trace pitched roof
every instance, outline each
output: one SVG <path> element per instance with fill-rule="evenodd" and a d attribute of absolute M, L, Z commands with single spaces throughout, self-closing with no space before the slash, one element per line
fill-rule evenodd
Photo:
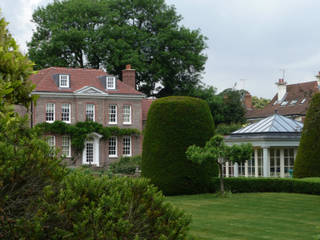
<path fill-rule="evenodd" d="M 35 74 L 30 77 L 31 81 L 37 86 L 33 91 L 52 92 L 70 92 L 74 92 L 86 86 L 94 87 L 100 90 L 110 94 L 121 94 L 140 95 L 144 94 L 127 85 L 121 81 L 117 79 L 116 86 L 117 84 L 116 90 L 108 90 L 103 86 L 99 77 L 110 75 L 102 70 L 96 69 L 67 68 L 61 67 L 51 67 L 44 69 L 40 70 Z M 70 76 L 70 88 L 60 88 L 56 85 L 53 76 L 57 74 L 66 74 Z"/>
<path fill-rule="evenodd" d="M 302 115 L 302 116 L 306 115 L 306 112 L 313 94 L 320 91 L 319 90 L 317 81 L 310 81 L 312 82 L 307 82 L 295 84 L 287 85 L 287 92 L 284 98 L 281 102 L 278 102 L 278 93 L 274 96 L 271 102 L 262 109 L 258 109 L 248 110 L 246 114 L 246 119 L 263 118 L 271 115 L 276 111 L 281 115 L 289 116 L 292 115 Z"/>
<path fill-rule="evenodd" d="M 149 109 L 151 105 L 154 100 L 155 99 L 142 99 L 142 119 L 143 121 L 147 120 L 147 117 Z"/>
<path fill-rule="evenodd" d="M 238 134 L 262 133 L 283 133 L 300 132 L 302 131 L 303 125 L 301 122 L 293 120 L 289 118 L 282 116 L 278 114 L 275 114 L 271 116 L 261 120 L 258 122 L 250 125 L 246 127 L 240 129 L 232 133 L 231 135 Z"/>

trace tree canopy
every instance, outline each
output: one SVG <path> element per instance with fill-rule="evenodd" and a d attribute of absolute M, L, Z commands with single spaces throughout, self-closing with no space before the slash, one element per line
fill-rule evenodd
<path fill-rule="evenodd" d="M 245 115 L 245 109 L 243 105 L 242 97 L 245 90 L 240 90 L 226 89 L 218 94 L 216 89 L 210 85 L 210 87 L 202 85 L 199 85 L 193 88 L 192 88 L 187 92 L 185 94 L 193 97 L 197 97 L 207 101 L 216 126 L 220 124 L 227 124 L 238 123 L 240 124 L 246 122 Z"/>
<path fill-rule="evenodd" d="M 252 104 L 253 108 L 258 109 L 263 109 L 266 105 L 270 103 L 271 100 L 269 99 L 261 98 L 263 97 L 252 96 Z"/>
<path fill-rule="evenodd" d="M 176 94 L 196 85 L 200 80 L 200 75 L 203 70 L 207 58 L 202 51 L 206 48 L 205 38 L 198 30 L 191 30 L 179 25 L 182 18 L 176 11 L 174 7 L 166 5 L 164 0 L 153 0 L 149 1 L 131 0 L 67 0 L 63 1 L 55 1 L 47 6 L 38 8 L 33 15 L 33 22 L 37 25 L 31 41 L 28 45 L 30 58 L 35 62 L 38 69 L 53 66 L 105 68 L 109 73 L 121 76 L 121 71 L 129 62 L 136 70 L 139 90 L 150 96 L 158 85 L 158 96 L 166 96 Z"/>

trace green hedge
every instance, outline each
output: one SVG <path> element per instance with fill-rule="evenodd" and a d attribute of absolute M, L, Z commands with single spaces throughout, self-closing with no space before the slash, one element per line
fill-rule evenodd
<path fill-rule="evenodd" d="M 120 160 L 115 162 L 111 163 L 109 167 L 112 173 L 115 174 L 128 174 L 130 175 L 135 174 L 136 169 L 137 167 L 140 168 L 141 161 L 141 157 L 139 154 L 138 156 L 130 157 L 121 157 Z"/>
<path fill-rule="evenodd" d="M 320 177 L 320 110 L 320 93 L 318 93 L 313 96 L 309 107 L 307 112 L 303 130 L 294 166 L 294 177 L 302 178 L 307 177 Z"/>
<path fill-rule="evenodd" d="M 142 176 L 150 178 L 152 183 L 156 185 L 166 195 L 192 194 L 195 193 L 208 192 L 208 187 L 211 177 L 217 176 L 218 172 L 217 164 L 211 162 L 207 164 L 200 165 L 187 159 L 185 153 L 188 147 L 194 144 L 201 147 L 213 136 L 214 130 L 214 123 L 207 103 L 200 99 L 188 97 L 166 97 L 154 101 L 151 106 L 148 115 L 148 119 L 144 133 L 142 160 L 141 164 Z"/>
<path fill-rule="evenodd" d="M 320 182 L 314 181 L 310 181 L 301 179 L 271 178 L 246 178 L 241 177 L 237 178 L 225 178 L 225 186 L 226 190 L 229 190 L 234 193 L 239 193 L 262 192 L 279 192 L 296 193 L 313 194 L 320 195 Z M 211 188 L 211 192 L 215 192 L 219 190 L 220 183 L 218 178 L 213 178 Z"/>

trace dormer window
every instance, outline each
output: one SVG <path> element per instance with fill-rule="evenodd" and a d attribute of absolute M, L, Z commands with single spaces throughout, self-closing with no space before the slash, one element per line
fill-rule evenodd
<path fill-rule="evenodd" d="M 106 88 L 109 89 L 116 89 L 116 81 L 115 77 L 107 76 L 106 79 Z"/>
<path fill-rule="evenodd" d="M 69 83 L 69 75 L 61 75 L 63 74 L 59 75 L 59 87 L 62 88 L 69 88 L 70 84 Z"/>

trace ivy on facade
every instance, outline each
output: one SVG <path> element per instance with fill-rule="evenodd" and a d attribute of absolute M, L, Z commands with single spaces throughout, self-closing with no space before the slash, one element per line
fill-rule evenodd
<path fill-rule="evenodd" d="M 102 139 L 106 140 L 112 136 L 125 136 L 140 135 L 139 129 L 131 128 L 108 127 L 106 127 L 99 123 L 90 121 L 82 122 L 78 122 L 74 125 L 68 124 L 62 121 L 56 121 L 52 123 L 43 122 L 36 125 L 36 128 L 44 134 L 50 134 L 67 135 L 71 137 L 71 143 L 72 147 L 76 152 L 80 152 L 83 150 L 85 141 L 89 134 L 94 132 L 103 135 Z"/>

